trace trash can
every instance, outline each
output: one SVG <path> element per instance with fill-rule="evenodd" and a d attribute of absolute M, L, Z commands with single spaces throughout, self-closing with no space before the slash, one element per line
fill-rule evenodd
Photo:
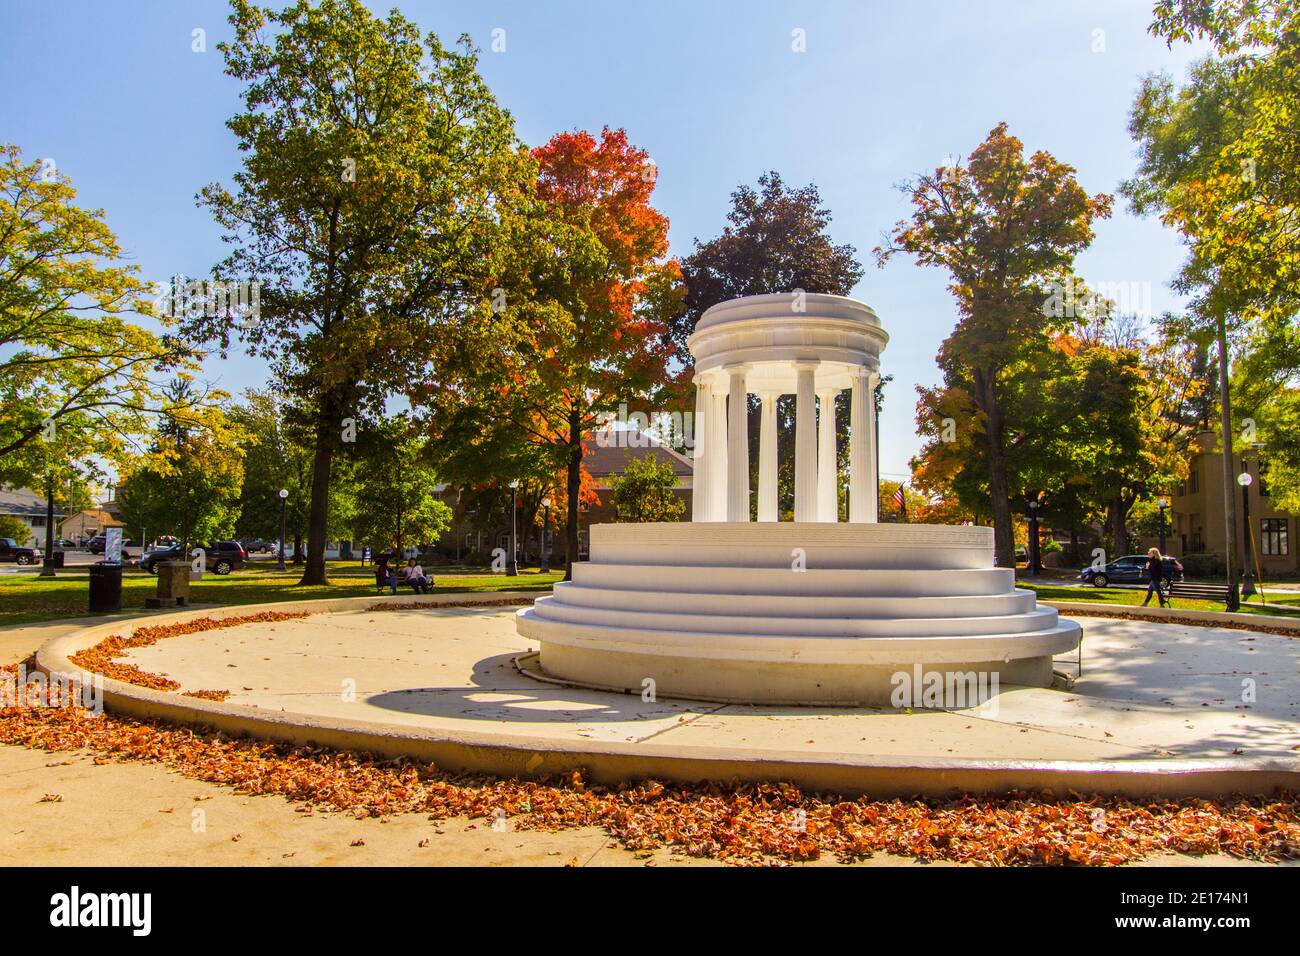
<path fill-rule="evenodd" d="M 122 605 L 122 565 L 99 562 L 89 567 L 89 612 L 98 613 L 121 610 Z"/>
<path fill-rule="evenodd" d="M 52 558 L 52 566 L 55 568 L 65 568 L 65 552 L 61 549 L 54 551 L 51 556 Z"/>

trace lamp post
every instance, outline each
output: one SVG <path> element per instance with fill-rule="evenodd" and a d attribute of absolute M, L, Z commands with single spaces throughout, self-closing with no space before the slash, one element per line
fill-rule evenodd
<path fill-rule="evenodd" d="M 548 541 L 549 515 L 551 504 L 549 496 L 542 499 L 542 503 L 544 510 L 544 517 L 541 535 L 541 548 L 540 571 L 543 573 L 549 573 L 550 569 L 549 562 L 549 552 L 550 550 Z"/>
<path fill-rule="evenodd" d="M 518 576 L 516 531 L 517 527 L 517 491 L 519 484 L 518 480 L 514 480 L 509 483 L 512 501 L 511 510 L 510 551 L 506 571 L 506 576 Z"/>
<path fill-rule="evenodd" d="M 281 503 L 280 532 L 277 569 L 280 571 L 286 571 L 285 556 L 285 551 L 287 520 L 287 501 L 288 493 L 287 489 L 280 489 L 278 493 Z"/>
<path fill-rule="evenodd" d="M 1158 505 L 1160 518 L 1159 531 L 1159 549 L 1162 557 L 1166 551 L 1167 524 L 1166 523 L 1166 511 L 1169 506 L 1168 499 L 1162 497 L 1158 499 Z"/>
<path fill-rule="evenodd" d="M 1039 504 L 1036 499 L 1029 502 L 1029 573 L 1036 577 L 1041 575 L 1041 567 L 1039 551 L 1038 530 L 1038 514 Z"/>
<path fill-rule="evenodd" d="M 1243 539 L 1242 582 L 1241 593 L 1244 598 L 1256 593 L 1251 570 L 1250 527 L 1249 491 L 1253 479 L 1249 471 L 1247 460 L 1243 454 L 1242 470 L 1237 479 L 1242 491 Z"/>

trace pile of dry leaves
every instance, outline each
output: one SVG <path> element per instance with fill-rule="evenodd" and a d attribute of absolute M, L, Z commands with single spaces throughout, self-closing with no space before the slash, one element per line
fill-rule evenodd
<path fill-rule="evenodd" d="M 0 741 L 50 751 L 90 750 L 97 761 L 136 760 L 160 763 L 190 778 L 227 785 L 244 794 L 278 794 L 304 808 L 372 817 L 417 811 L 437 820 L 456 816 L 489 817 L 503 810 L 512 829 L 556 830 L 585 826 L 600 826 L 631 850 L 669 846 L 688 854 L 739 863 L 808 860 L 830 853 L 846 861 L 882 852 L 923 859 L 987 864 L 1120 864 L 1155 852 L 1214 853 L 1272 861 L 1300 856 L 1300 801 L 1293 797 L 1137 802 L 1120 798 L 1026 794 L 992 798 L 964 796 L 948 800 L 845 798 L 779 784 L 722 784 L 683 786 L 652 781 L 614 787 L 590 786 L 581 773 L 553 779 L 521 780 L 447 774 L 430 764 L 312 748 L 297 748 L 108 715 L 94 716 L 79 708 L 0 708 Z"/>

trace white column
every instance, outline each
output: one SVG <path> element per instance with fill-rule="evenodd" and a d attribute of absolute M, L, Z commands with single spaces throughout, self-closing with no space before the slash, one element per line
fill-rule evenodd
<path fill-rule="evenodd" d="M 728 479 L 726 521 L 731 522 L 748 522 L 750 517 L 749 456 L 748 448 L 746 366 L 728 366 L 729 384 L 728 427 Z"/>
<path fill-rule="evenodd" d="M 869 382 L 867 369 L 860 367 L 853 371 L 851 388 L 849 445 L 850 449 L 849 522 L 854 523 L 866 523 L 870 521 L 868 506 L 868 488 L 870 483 L 867 472 L 868 455 L 866 406 L 869 401 Z"/>
<path fill-rule="evenodd" d="M 757 520 L 761 522 L 774 522 L 779 520 L 778 509 L 777 476 L 777 403 L 778 395 L 774 393 L 764 393 L 761 397 L 761 414 L 759 480 Z"/>
<path fill-rule="evenodd" d="M 875 413 L 874 390 L 877 377 L 864 368 L 855 369 L 852 385 L 850 435 L 850 521 L 854 523 L 875 523 L 878 519 L 878 495 L 876 485 Z"/>
<path fill-rule="evenodd" d="M 815 397 L 814 388 L 815 363 L 796 363 L 797 379 L 796 402 L 795 499 L 794 521 L 799 522 L 813 522 L 817 520 L 817 449 Z"/>
<path fill-rule="evenodd" d="M 866 403 L 866 422 L 867 458 L 866 475 L 867 521 L 873 523 L 878 522 L 878 456 L 876 431 L 877 427 L 875 393 L 880 376 L 872 372 L 867 378 Z"/>
<path fill-rule="evenodd" d="M 715 384 L 711 391 L 710 410 L 713 421 L 710 439 L 710 454 L 714 457 L 708 472 L 710 484 L 710 521 L 725 521 L 728 475 L 728 452 L 726 410 L 727 391 Z"/>
<path fill-rule="evenodd" d="M 704 383 L 698 380 L 695 384 L 696 396 L 693 436 L 692 501 L 692 522 L 702 522 L 708 520 L 707 481 L 707 469 L 712 462 L 707 453 L 707 428 L 711 418 L 708 411 L 708 389 Z"/>
<path fill-rule="evenodd" d="M 838 479 L 837 462 L 835 404 L 837 391 L 824 391 L 819 393 L 818 482 L 817 521 L 833 523 L 838 520 L 837 483 Z"/>

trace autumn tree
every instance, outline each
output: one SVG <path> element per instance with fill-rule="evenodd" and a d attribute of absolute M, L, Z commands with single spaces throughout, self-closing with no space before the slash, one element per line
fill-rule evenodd
<path fill-rule="evenodd" d="M 1045 302 L 1045 290 L 1074 288 L 1073 258 L 1092 242 L 1094 221 L 1110 214 L 1111 198 L 1104 194 L 1089 197 L 1074 178 L 1074 169 L 1041 150 L 1026 158 L 1021 142 L 999 124 L 970 156 L 968 162 L 920 175 L 907 187 L 913 206 L 912 219 L 899 222 L 886 242 L 875 251 L 882 266 L 900 251 L 913 254 L 919 265 L 945 268 L 961 317 L 952 334 L 944 341 L 937 359 L 946 381 L 967 379 L 977 416 L 965 427 L 976 428 L 983 445 L 998 564 L 1012 567 L 1014 548 L 1004 398 L 1015 363 L 1055 328 L 1078 321 L 1076 316 Z"/>
<path fill-rule="evenodd" d="M 199 197 L 225 231 L 232 252 L 214 271 L 219 280 L 260 282 L 260 313 L 257 317 L 206 316 L 188 323 L 190 333 L 228 347 L 236 338 L 250 354 L 265 357 L 302 411 L 312 450 L 306 584 L 325 584 L 331 477 L 336 458 L 357 432 L 381 419 L 389 396 L 445 374 L 431 364 L 445 323 L 471 312 L 488 312 L 510 242 L 505 234 L 517 196 L 532 185 L 531 163 L 515 138 L 512 120 L 484 84 L 467 37 L 453 50 L 395 11 L 380 20 L 357 0 L 300 1 L 279 12 L 232 0 L 234 40 L 221 44 L 227 74 L 243 83 L 243 110 L 228 121 L 244 160 L 231 188 L 210 184 Z"/>
<path fill-rule="evenodd" d="M 138 449 L 134 442 L 147 436 L 166 400 L 161 390 L 168 373 L 194 367 L 195 353 L 166 334 L 160 336 L 131 321 L 130 316 L 154 313 L 150 291 L 129 264 L 102 211 L 80 208 L 71 181 L 47 160 L 25 161 L 16 145 L 0 145 L 0 482 L 44 485 L 53 449 L 70 447 L 115 463 Z M 186 410 L 175 406 L 165 409 L 172 417 L 183 416 Z"/>
<path fill-rule="evenodd" d="M 455 347 L 463 358 L 446 363 L 458 373 L 426 397 L 435 429 L 452 429 L 472 419 L 484 435 L 483 446 L 520 450 L 524 443 L 540 450 L 544 459 L 565 471 L 567 575 L 578 552 L 579 505 L 582 494 L 584 439 L 603 422 L 602 413 L 625 401 L 647 401 L 668 378 L 667 318 L 680 308 L 680 271 L 667 257 L 667 219 L 650 205 L 656 177 L 646 151 L 630 144 L 624 131 L 605 128 L 599 138 L 585 131 L 558 134 L 532 153 L 537 166 L 536 205 L 515 249 L 517 264 L 504 281 L 514 283 L 500 314 L 483 321 L 463 324 Z M 500 473 L 508 478 L 509 461 L 496 461 Z M 530 468 L 543 464 L 529 458 Z"/>

